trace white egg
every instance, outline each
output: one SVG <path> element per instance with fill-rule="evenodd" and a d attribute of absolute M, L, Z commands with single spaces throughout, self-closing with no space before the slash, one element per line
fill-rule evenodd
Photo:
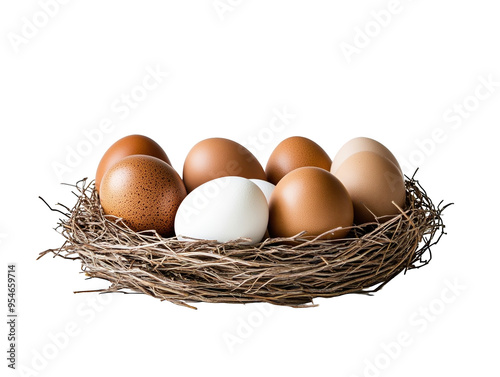
<path fill-rule="evenodd" d="M 231 176 L 227 176 L 209 181 L 199 186 L 187 195 L 180 205 L 176 214 L 174 226 L 177 237 L 182 240 L 189 240 L 189 238 L 212 240 L 220 242 L 225 242 L 242 238 L 250 238 L 252 243 L 258 243 L 263 237 L 267 228 L 269 212 L 266 197 L 258 186 L 246 178 Z"/>
<path fill-rule="evenodd" d="M 266 198 L 268 203 L 269 203 L 270 197 L 275 187 L 275 185 L 267 181 L 262 180 L 258 179 L 249 179 L 254 183 L 261 189 L 264 194 Z"/>

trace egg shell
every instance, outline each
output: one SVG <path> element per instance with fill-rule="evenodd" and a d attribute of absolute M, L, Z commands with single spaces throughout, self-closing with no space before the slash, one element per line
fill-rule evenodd
<path fill-rule="evenodd" d="M 375 221 L 374 215 L 378 217 L 383 216 L 388 216 L 378 220 L 383 222 L 391 217 L 400 213 L 399 209 L 391 202 L 394 201 L 400 208 L 405 209 L 406 192 L 404 179 L 400 171 L 393 162 L 377 153 L 364 151 L 356 153 L 347 158 L 337 170 L 335 176 L 344 184 L 352 199 L 354 207 L 354 220 L 356 224 L 360 224 Z"/>
<path fill-rule="evenodd" d="M 273 237 L 290 237 L 307 230 L 306 236 L 316 236 L 338 227 L 350 227 L 353 222 L 353 206 L 349 195 L 346 189 L 338 179 L 329 172 L 323 169 L 315 167 L 303 167 L 291 171 L 280 180 L 272 194 L 269 206 L 270 210 L 269 221 L 269 234 Z M 343 238 L 349 233 L 349 229 L 342 229 L 322 236 L 323 239 Z"/>
<path fill-rule="evenodd" d="M 240 238 L 250 238 L 252 243 L 256 243 L 262 240 L 267 228 L 269 214 L 267 201 L 263 193 L 257 185 L 245 178 L 233 176 L 229 176 L 212 180 L 199 186 L 189 193 L 180 206 L 175 219 L 175 232 L 179 239 L 186 240 L 190 238 L 212 240 L 220 242 L 226 242 Z"/>
<path fill-rule="evenodd" d="M 223 138 L 210 138 L 197 143 L 189 152 L 185 160 L 183 171 L 183 179 L 188 192 L 192 191 L 197 187 L 204 183 L 214 179 L 226 176 L 238 176 L 250 179 L 252 178 L 266 180 L 266 175 L 260 163 L 250 151 L 241 145 L 231 140 Z"/>
<path fill-rule="evenodd" d="M 129 135 L 115 142 L 105 153 L 101 159 L 97 169 L 95 181 L 95 187 L 99 192 L 102 178 L 108 169 L 123 158 L 132 155 L 147 155 L 159 158 L 169 165 L 171 165 L 170 161 L 165 152 L 160 145 L 150 138 L 142 135 Z"/>
<path fill-rule="evenodd" d="M 135 231 L 155 230 L 160 234 L 166 236 L 173 236 L 175 215 L 180 204 L 187 194 L 182 180 L 178 174 L 170 165 L 155 157 L 143 155 L 133 155 L 124 158 L 115 164 L 104 174 L 99 195 L 101 204 L 105 214 L 122 218 L 126 225 Z"/>
<path fill-rule="evenodd" d="M 294 136 L 283 140 L 273 151 L 268 160 L 266 170 L 267 180 L 275 185 L 288 173 L 297 168 L 308 166 L 315 166 L 330 171 L 332 161 L 328 154 L 317 144 L 313 141 L 307 138 L 298 136 Z"/>
<path fill-rule="evenodd" d="M 344 161 L 352 155 L 359 152 L 367 151 L 376 153 L 388 159 L 394 163 L 402 175 L 402 170 L 396 158 L 393 154 L 389 149 L 379 142 L 373 139 L 365 137 L 357 137 L 349 141 L 342 146 L 337 153 L 334 158 L 331 167 L 331 171 L 334 175 L 337 170 Z"/>
<path fill-rule="evenodd" d="M 275 185 L 267 181 L 258 179 L 249 179 L 258 186 L 264 194 L 266 198 L 268 203 L 269 203 L 270 197 L 275 188 Z"/>

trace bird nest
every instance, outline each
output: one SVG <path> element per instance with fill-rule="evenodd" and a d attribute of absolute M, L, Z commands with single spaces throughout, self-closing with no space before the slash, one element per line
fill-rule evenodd
<path fill-rule="evenodd" d="M 244 239 L 223 243 L 207 240 L 180 241 L 176 237 L 164 238 L 154 232 L 134 232 L 119 219 L 104 214 L 93 182 L 84 179 L 71 186 L 78 200 L 72 209 L 60 204 L 53 210 L 63 215 L 56 228 L 66 240 L 61 247 L 44 251 L 39 257 L 49 254 L 67 259 L 80 260 L 82 270 L 87 277 L 107 280 L 111 284 L 106 288 L 86 292 L 110 292 L 141 293 L 177 304 L 193 308 L 189 303 L 198 302 L 223 303 L 244 303 L 261 302 L 294 307 L 314 306 L 312 299 L 332 297 L 350 293 L 373 294 L 400 273 L 427 265 L 431 258 L 431 247 L 436 244 L 444 233 L 442 214 L 447 205 L 435 205 L 414 176 L 405 178 L 407 196 L 405 209 L 399 209 L 400 214 L 387 220 L 352 227 L 346 239 L 328 240 L 310 237 L 304 232 L 289 238 L 268 238 L 257 244 L 247 246 Z"/>

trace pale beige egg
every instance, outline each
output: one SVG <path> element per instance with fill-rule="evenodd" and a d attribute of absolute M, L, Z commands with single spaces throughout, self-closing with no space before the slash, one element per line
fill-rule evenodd
<path fill-rule="evenodd" d="M 343 162 L 352 155 L 356 153 L 365 151 L 374 152 L 388 159 L 394 163 L 400 172 L 402 171 L 400 166 L 397 160 L 391 151 L 379 142 L 373 139 L 365 137 L 357 137 L 349 141 L 342 146 L 337 153 L 334 158 L 331 167 L 331 172 L 334 174 Z"/>
<path fill-rule="evenodd" d="M 354 206 L 354 223 L 361 224 L 374 221 L 378 218 L 382 223 L 391 217 L 400 213 L 398 208 L 405 209 L 406 192 L 404 179 L 399 169 L 393 162 L 377 153 L 364 151 L 353 154 L 344 161 L 336 171 L 335 176 L 343 183 L 350 195 Z"/>

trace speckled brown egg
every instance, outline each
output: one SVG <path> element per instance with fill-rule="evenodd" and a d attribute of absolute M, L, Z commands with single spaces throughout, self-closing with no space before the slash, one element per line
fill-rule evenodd
<path fill-rule="evenodd" d="M 147 155 L 159 158 L 169 165 L 171 165 L 170 161 L 166 154 L 159 144 L 158 144 L 153 140 L 148 137 L 141 135 L 129 135 L 115 142 L 104 154 L 98 166 L 95 181 L 95 186 L 98 191 L 100 190 L 100 186 L 103 176 L 110 167 L 125 157 L 132 155 Z"/>
<path fill-rule="evenodd" d="M 353 206 L 349 195 L 346 189 L 338 179 L 329 172 L 323 169 L 315 167 L 303 167 L 294 170 L 286 175 L 279 181 L 271 195 L 269 207 L 270 211 L 268 228 L 269 234 L 273 237 L 288 237 L 293 236 L 303 231 L 307 231 L 306 236 L 317 236 L 338 227 L 346 228 L 353 224 Z M 350 229 L 341 229 L 331 233 L 324 234 L 323 239 L 333 239 L 345 237 Z"/>
<path fill-rule="evenodd" d="M 330 171 L 332 161 L 328 154 L 315 142 L 307 138 L 298 136 L 294 136 L 283 140 L 274 150 L 268 160 L 266 168 L 266 173 L 268 181 L 276 185 L 286 174 L 297 168 L 309 166 L 318 167 Z"/>
<path fill-rule="evenodd" d="M 354 207 L 354 220 L 356 224 L 361 224 L 374 221 L 379 218 L 380 223 L 400 213 L 398 206 L 403 210 L 405 206 L 406 192 L 404 179 L 399 169 L 393 162 L 377 153 L 365 151 L 356 153 L 352 155 L 344 161 L 336 171 L 335 176 L 344 184 L 352 199 Z"/>
<path fill-rule="evenodd" d="M 254 155 L 247 149 L 241 145 L 231 140 L 223 138 L 209 138 L 197 143 L 189 152 L 185 160 L 183 171 L 183 178 L 187 191 L 190 192 L 202 184 L 214 179 L 227 176 L 237 176 L 250 179 L 257 179 L 266 180 L 266 175 L 261 165 Z"/>
<path fill-rule="evenodd" d="M 170 165 L 155 157 L 143 155 L 133 155 L 124 158 L 115 164 L 104 174 L 99 195 L 101 204 L 105 214 L 120 217 L 133 231 L 154 230 L 164 236 L 172 236 L 174 232 L 174 221 L 177 210 L 181 202 L 186 197 L 186 190 L 180 176 Z"/>
<path fill-rule="evenodd" d="M 395 164 L 399 171 L 402 172 L 401 168 L 397 160 L 393 154 L 389 149 L 379 142 L 373 139 L 365 137 L 358 137 L 350 140 L 341 147 L 335 156 L 332 163 L 331 170 L 332 173 L 335 174 L 337 170 L 344 161 L 352 155 L 359 152 L 365 151 L 374 152 L 388 159 Z"/>

